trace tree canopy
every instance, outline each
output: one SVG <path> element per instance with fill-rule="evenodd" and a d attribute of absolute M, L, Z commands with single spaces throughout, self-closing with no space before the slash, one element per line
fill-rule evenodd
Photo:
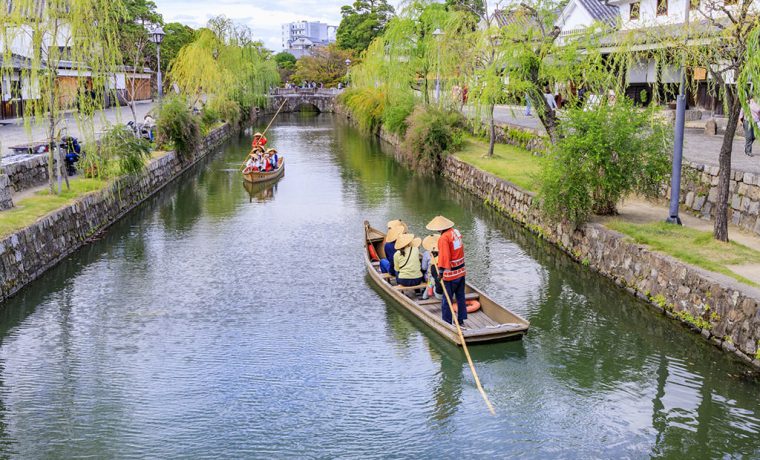
<path fill-rule="evenodd" d="M 339 48 L 353 50 L 358 53 L 366 49 L 374 39 L 382 34 L 388 22 L 393 16 L 395 12 L 393 7 L 385 0 L 357 0 L 351 5 L 346 5 L 341 8 L 342 19 L 337 30 L 336 38 Z"/>
<path fill-rule="evenodd" d="M 177 22 L 165 23 L 163 28 L 166 35 L 161 45 L 161 66 L 163 71 L 167 71 L 169 67 L 179 53 L 180 49 L 193 41 L 195 32 L 192 28 L 183 24 Z"/>
<path fill-rule="evenodd" d="M 339 82 L 344 81 L 348 70 L 345 63 L 346 59 L 353 59 L 353 52 L 350 50 L 343 50 L 334 45 L 322 48 L 315 48 L 311 50 L 311 55 L 303 56 L 296 64 L 296 68 L 295 72 L 291 77 L 296 84 L 305 81 L 323 83 L 326 87 L 333 87 L 337 86 Z"/>

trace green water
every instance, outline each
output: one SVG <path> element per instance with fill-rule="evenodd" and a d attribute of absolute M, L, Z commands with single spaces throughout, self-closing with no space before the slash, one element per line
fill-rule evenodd
<path fill-rule="evenodd" d="M 0 456 L 19 458 L 453 458 L 653 458 L 760 457 L 758 384 L 740 378 L 744 368 L 615 287 L 469 197 L 439 181 L 415 177 L 382 152 L 382 146 L 327 115 L 281 117 L 270 131 L 270 143 L 286 156 L 286 176 L 275 185 L 245 189 L 236 170 L 251 139 L 236 140 L 113 226 L 101 240 L 74 254 L 3 306 L 0 319 Z M 426 222 L 439 212 L 454 220 L 466 239 L 468 278 L 532 323 L 525 340 L 471 348 L 481 379 L 498 415 L 488 416 L 461 351 L 433 334 L 373 288 L 365 274 L 362 256 L 362 224 L 365 219 L 378 225 L 400 216 L 420 235 Z"/>

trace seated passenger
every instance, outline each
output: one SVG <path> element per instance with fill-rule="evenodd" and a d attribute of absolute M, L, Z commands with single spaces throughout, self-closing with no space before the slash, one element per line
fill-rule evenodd
<path fill-rule="evenodd" d="M 394 265 L 397 272 L 397 281 L 399 285 L 406 286 L 416 286 L 424 283 L 424 278 L 421 269 L 419 247 L 421 241 L 419 238 L 415 238 L 413 234 L 406 233 L 399 236 L 395 242 Z"/>
<path fill-rule="evenodd" d="M 264 161 L 263 166 L 263 170 L 267 172 L 271 171 L 272 169 L 272 165 L 270 159 L 270 155 L 266 152 L 263 157 Z"/>
<path fill-rule="evenodd" d="M 270 154 L 270 161 L 272 166 L 272 170 L 276 170 L 279 164 L 279 158 L 277 153 L 277 149 L 272 148 L 267 151 L 267 153 Z"/>
<path fill-rule="evenodd" d="M 388 273 L 394 277 L 397 275 L 394 265 L 395 242 L 399 235 L 403 234 L 403 227 L 397 226 L 388 230 L 385 241 L 384 247 L 385 259 L 381 259 L 381 271 L 384 273 Z M 387 261 L 384 264 L 383 260 Z"/>
<path fill-rule="evenodd" d="M 438 277 L 437 262 L 438 251 L 437 246 L 440 235 L 429 235 L 422 241 L 422 245 L 425 251 L 422 256 L 421 269 L 427 279 L 428 285 L 423 295 L 423 300 L 434 296 L 439 299 L 442 297 L 443 291 Z"/>

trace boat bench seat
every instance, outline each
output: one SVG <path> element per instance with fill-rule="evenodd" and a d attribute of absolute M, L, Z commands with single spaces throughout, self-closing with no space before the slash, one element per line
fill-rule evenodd
<path fill-rule="evenodd" d="M 427 287 L 427 283 L 423 283 L 415 286 L 406 286 L 398 285 L 394 286 L 395 289 L 401 291 L 406 291 L 410 290 L 423 289 Z"/>

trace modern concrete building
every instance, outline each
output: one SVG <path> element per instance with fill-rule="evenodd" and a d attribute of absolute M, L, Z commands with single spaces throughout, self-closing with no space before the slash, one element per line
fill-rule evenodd
<path fill-rule="evenodd" d="M 282 25 L 282 46 L 284 50 L 289 52 L 299 58 L 304 55 L 308 54 L 308 50 L 314 47 L 326 46 L 335 41 L 336 37 L 337 26 L 333 26 L 320 22 L 298 21 Z"/>

